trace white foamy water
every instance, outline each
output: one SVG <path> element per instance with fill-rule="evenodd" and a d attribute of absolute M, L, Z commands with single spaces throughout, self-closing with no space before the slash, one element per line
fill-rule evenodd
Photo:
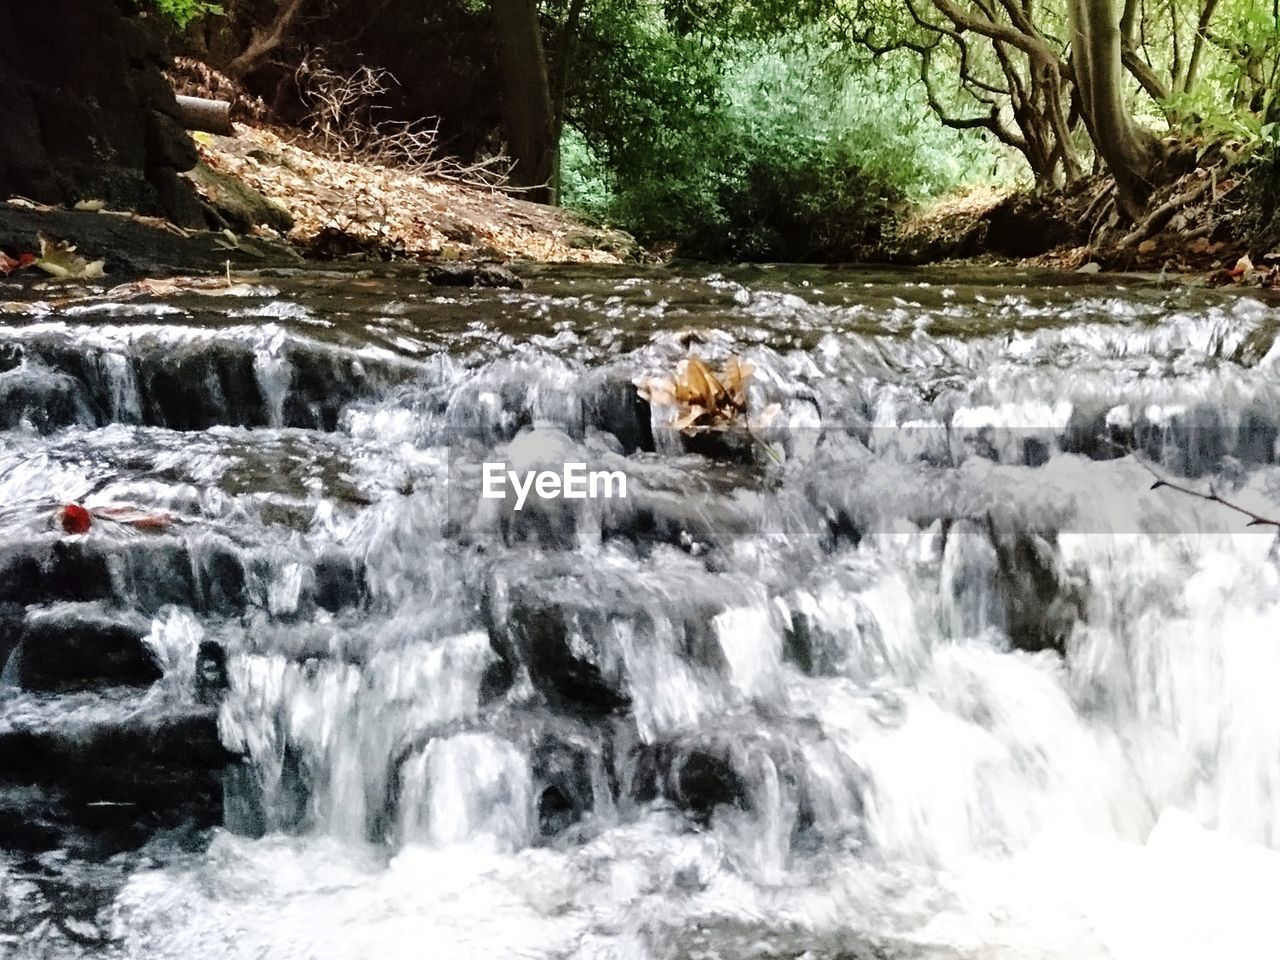
<path fill-rule="evenodd" d="M 69 425 L 16 424 L 0 452 L 0 489 L 11 504 L 44 504 L 52 497 L 132 498 L 175 511 L 193 575 L 152 602 L 137 540 L 90 532 L 111 556 L 101 604 L 143 608 L 167 698 L 188 683 L 201 640 L 225 645 L 231 682 L 217 718 L 223 744 L 240 756 L 226 782 L 228 820 L 192 847 L 158 842 L 126 864 L 93 920 L 105 940 L 91 951 L 48 929 L 26 938 L 33 955 L 133 958 L 529 958 L 636 960 L 857 956 L 870 943 L 890 958 L 1140 960 L 1275 956 L 1271 901 L 1280 889 L 1280 639 L 1280 575 L 1273 538 L 1217 505 L 1152 486 L 1152 470 L 1263 513 L 1272 511 L 1279 410 L 1267 367 L 1275 310 L 1252 300 L 1106 291 L 976 290 L 830 276 L 816 286 L 675 278 L 474 296 L 430 304 L 409 289 L 367 311 L 393 327 L 396 347 L 362 341 L 361 326 L 320 295 L 238 311 L 218 391 L 257 403 L 255 420 L 174 427 L 130 351 L 189 348 L 214 337 L 105 326 L 85 338 L 112 361 Z M 636 407 L 631 378 L 669 371 L 690 340 L 663 325 L 680 314 L 716 331 L 696 338 L 713 367 L 732 353 L 758 365 L 751 408 L 778 404 L 783 425 L 768 455 L 752 440 L 730 465 L 686 450 L 666 410 Z M 454 478 L 487 456 L 541 463 L 547 452 L 623 465 L 636 492 L 625 503 L 531 506 L 520 522 L 460 501 Z M 34 510 L 0 513 L 6 536 L 53 542 Z M 15 338 L 27 345 L 84 332 L 45 315 Z M 449 357 L 434 358 L 437 319 L 458 329 Z M 40 895 L 16 866 L 2 867 L 20 902 Z M 56 351 L 25 350 L 23 370 L 56 366 Z M 36 720 L 62 708 L 15 700 Z M 240 564 L 231 591 L 224 553 Z"/>

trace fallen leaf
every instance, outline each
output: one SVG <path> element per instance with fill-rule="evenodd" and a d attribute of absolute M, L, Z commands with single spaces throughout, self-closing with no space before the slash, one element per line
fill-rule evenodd
<path fill-rule="evenodd" d="M 149 513 L 130 505 L 112 505 L 94 508 L 93 513 L 95 517 L 131 526 L 138 530 L 159 531 L 167 529 L 174 523 L 173 517 L 165 513 Z"/>
<path fill-rule="evenodd" d="M 687 435 L 707 429 L 723 429 L 742 421 L 747 411 L 747 385 L 755 370 L 754 364 L 730 356 L 719 378 L 700 359 L 692 354 L 680 362 L 673 377 L 640 377 L 635 382 L 639 395 L 655 406 L 675 408 L 671 426 Z"/>
<path fill-rule="evenodd" d="M 39 239 L 41 253 L 39 258 L 32 264 L 56 279 L 95 279 L 103 277 L 105 260 L 89 261 L 75 252 L 77 247 L 61 241 L 52 241 L 40 234 Z"/>
<path fill-rule="evenodd" d="M 82 535 L 88 532 L 91 526 L 91 514 L 82 506 L 75 503 L 69 503 L 64 505 L 58 510 L 56 519 L 64 532 L 73 535 Z"/>
<path fill-rule="evenodd" d="M 7 276 L 16 271 L 32 265 L 37 259 L 34 255 L 29 253 L 21 254 L 15 259 L 0 251 L 0 275 Z"/>
<path fill-rule="evenodd" d="M 1244 254 L 1239 259 L 1235 265 L 1229 272 L 1232 279 L 1237 282 L 1241 282 L 1248 278 L 1254 271 L 1254 267 L 1248 254 Z"/>

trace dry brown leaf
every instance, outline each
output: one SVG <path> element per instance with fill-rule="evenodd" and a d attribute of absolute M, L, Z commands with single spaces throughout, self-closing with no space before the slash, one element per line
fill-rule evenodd
<path fill-rule="evenodd" d="M 1229 272 L 1231 276 L 1235 281 L 1240 282 L 1248 278 L 1254 271 L 1254 267 L 1248 254 L 1244 254 L 1239 259 L 1235 265 Z"/>
<path fill-rule="evenodd" d="M 41 255 L 32 265 L 57 279 L 97 279 L 103 277 L 105 260 L 90 261 L 76 253 L 76 247 L 61 241 L 53 241 L 40 234 L 39 239 Z"/>
<path fill-rule="evenodd" d="M 689 435 L 705 429 L 723 429 L 743 421 L 747 411 L 747 387 L 755 366 L 734 356 L 728 360 L 720 377 L 716 376 L 701 359 L 692 355 L 679 362 L 674 377 L 640 377 L 635 382 L 639 395 L 654 405 L 674 408 L 673 427 Z"/>

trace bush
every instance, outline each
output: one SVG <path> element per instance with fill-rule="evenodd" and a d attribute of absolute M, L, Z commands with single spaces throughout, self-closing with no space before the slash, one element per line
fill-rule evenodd
<path fill-rule="evenodd" d="M 565 203 L 614 220 L 645 243 L 674 242 L 681 255 L 704 258 L 836 260 L 857 258 L 877 241 L 885 224 L 904 203 L 942 192 L 991 162 L 982 142 L 940 126 L 914 92 L 908 62 L 886 61 L 849 70 L 831 70 L 826 53 L 797 41 L 782 51 L 744 44 L 728 51 L 700 51 L 687 40 L 652 31 L 643 39 L 657 62 L 681 61 L 687 93 L 674 96 L 655 80 L 648 95 L 663 94 L 659 104 L 613 106 L 587 117 L 586 129 L 564 145 L 562 195 Z M 639 132 L 626 128 L 629 115 L 657 118 L 660 126 Z M 643 80 L 630 80 L 629 95 L 643 100 L 646 90 Z"/>
<path fill-rule="evenodd" d="M 152 0 L 153 5 L 175 22 L 180 29 L 184 29 L 191 21 L 203 16 L 221 14 L 223 10 L 220 4 L 201 0 Z"/>

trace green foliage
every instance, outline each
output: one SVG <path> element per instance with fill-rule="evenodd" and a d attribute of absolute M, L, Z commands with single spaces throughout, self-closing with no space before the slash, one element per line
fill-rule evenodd
<path fill-rule="evenodd" d="M 560 147 L 560 195 L 562 203 L 598 221 L 608 218 L 613 193 L 608 169 L 576 128 L 568 125 L 563 132 Z"/>
<path fill-rule="evenodd" d="M 617 53 L 606 49 L 604 59 L 615 82 L 573 120 L 583 132 L 566 138 L 562 167 L 562 197 L 567 204 L 616 221 L 646 243 L 674 242 L 683 255 L 713 258 L 833 260 L 856 257 L 877 240 L 885 223 L 908 201 L 936 194 L 990 166 L 990 153 L 979 139 L 942 128 L 924 106 L 906 61 L 887 59 L 873 67 L 848 69 L 846 60 L 794 39 L 785 45 L 740 41 L 716 44 L 667 30 L 661 21 L 652 21 L 621 47 L 633 55 L 625 70 L 608 63 Z M 592 156 L 608 170 L 609 193 L 605 195 L 598 165 L 589 173 Z"/>
<path fill-rule="evenodd" d="M 1234 0 L 1221 6 L 1207 34 L 1208 65 L 1190 88 L 1176 92 L 1161 102 L 1179 135 L 1212 144 L 1231 140 L 1272 154 L 1280 143 L 1280 20 L 1273 11 L 1251 0 Z"/>
<path fill-rule="evenodd" d="M 184 28 L 193 20 L 206 15 L 219 15 L 223 13 L 223 9 L 220 4 L 203 0 L 151 0 L 155 7 L 175 22 L 179 28 Z"/>

